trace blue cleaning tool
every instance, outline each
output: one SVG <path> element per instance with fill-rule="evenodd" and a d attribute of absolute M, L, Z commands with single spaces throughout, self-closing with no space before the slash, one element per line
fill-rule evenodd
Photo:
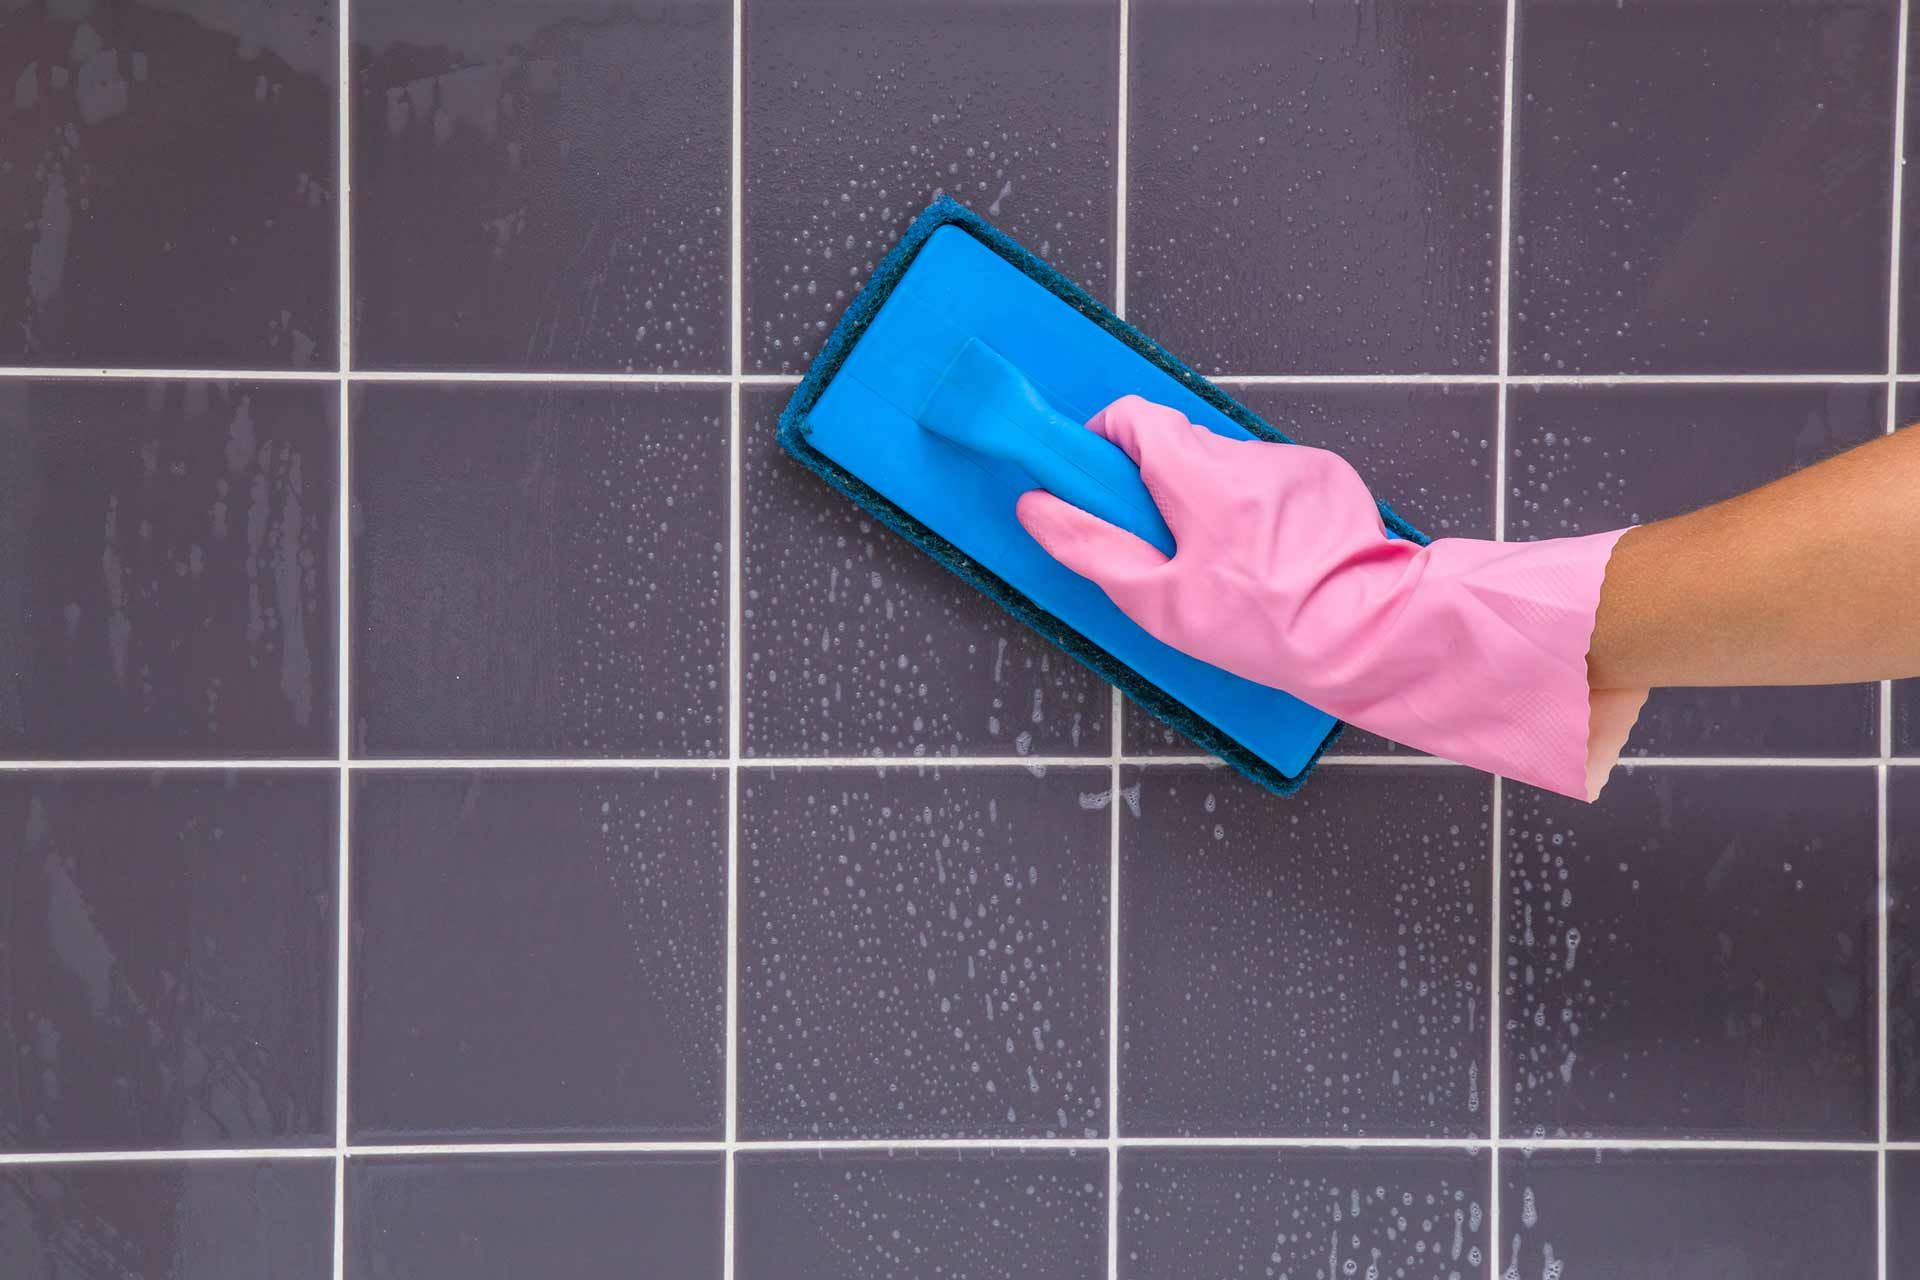
<path fill-rule="evenodd" d="M 1117 609 L 1097 586 L 1055 562 L 1016 522 L 1015 501 L 1028 489 L 1044 488 L 1173 554 L 1176 544 L 1128 455 L 1081 425 L 1113 400 L 1130 393 L 1174 407 L 1196 423 L 1233 438 L 1288 439 L 965 206 L 943 196 L 921 213 L 851 304 L 780 417 L 780 442 L 794 457 L 1045 637 L 1122 689 L 1132 700 L 1265 787 L 1285 795 L 1297 788 L 1342 727 L 1338 720 L 1284 693 L 1196 660 L 1152 638 Z M 1428 539 L 1382 504 L 1389 536 Z"/>

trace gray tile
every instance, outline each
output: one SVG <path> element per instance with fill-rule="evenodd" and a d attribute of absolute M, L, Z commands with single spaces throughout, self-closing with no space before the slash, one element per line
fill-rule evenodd
<path fill-rule="evenodd" d="M 352 0 L 355 82 L 353 141 L 353 360 L 362 367 L 438 369 L 724 371 L 728 363 L 730 13 L 726 0 L 623 0 L 555 5 L 538 0 Z"/>
<path fill-rule="evenodd" d="M 1422 529 L 1436 537 L 1492 537 L 1497 399 L 1492 386 L 1403 385 L 1399 386 L 1235 387 L 1233 395 L 1300 443 L 1336 450 L 1355 464 L 1376 494 Z M 1202 754 L 1200 747 L 1132 704 L 1128 704 L 1124 744 L 1128 754 Z M 1349 728 L 1331 750 L 1337 754 L 1397 753 L 1406 750 L 1375 735 Z"/>
<path fill-rule="evenodd" d="M 880 1153 L 815 1152 L 742 1153 L 736 1159 L 735 1268 L 740 1280 L 871 1280 L 894 1276 L 992 1277 L 996 1280 L 1096 1280 L 1107 1275 L 1105 1208 L 1107 1157 L 1100 1151 L 907 1150 Z"/>
<path fill-rule="evenodd" d="M 1899 367 L 1905 372 L 1920 372 L 1920 301 L 1915 297 L 1916 262 L 1920 262 L 1920 203 L 1903 198 L 1901 227 L 1897 230 L 1902 242 L 1902 265 Z M 1920 52 L 1920 24 L 1912 23 L 1909 10 L 1906 100 L 1907 117 L 1903 140 L 1905 153 L 1900 160 L 1906 173 L 1914 172 L 1916 155 L 1920 155 L 1920 126 L 1915 123 L 1920 111 Z"/>
<path fill-rule="evenodd" d="M 1865 1140 L 1874 1133 L 1877 1102 L 1876 781 L 1873 769 L 1768 769 L 1653 767 L 1617 773 L 1601 801 L 1591 807 L 1517 786 L 1507 789 L 1504 828 L 1504 1134 Z"/>
<path fill-rule="evenodd" d="M 415 1158 L 355 1158 L 347 1166 L 345 1264 L 346 1280 L 500 1280 L 546 1273 L 574 1280 L 629 1280 L 640 1266 L 648 1280 L 717 1280 L 722 1275 L 724 1175 L 721 1155 L 687 1154 L 438 1156 Z"/>
<path fill-rule="evenodd" d="M 1890 1277 L 1920 1275 L 1920 1151 L 1889 1151 L 1887 1158 L 1887 1209 L 1888 1265 L 1885 1274 Z"/>
<path fill-rule="evenodd" d="M 726 942 L 726 779 L 721 771 L 436 771 L 357 773 L 352 808 L 353 903 L 351 1118 L 356 1141 L 398 1142 L 718 1139 L 723 1136 Z"/>
<path fill-rule="evenodd" d="M 726 581 L 728 505 L 726 393 L 718 388 L 360 384 L 353 396 L 353 631 L 355 748 L 372 756 L 716 756 L 726 754 Z"/>
<path fill-rule="evenodd" d="M 1098 1137 L 1105 1133 L 1107 1088 L 1109 815 L 1107 769 L 923 769 L 743 772 L 739 784 L 739 1130 L 742 1138 Z"/>
<path fill-rule="evenodd" d="M 1111 747 L 1109 686 L 793 461 L 776 445 L 775 422 L 789 392 L 783 388 L 743 392 L 743 753 L 749 756 L 849 755 L 1105 755 Z"/>
<path fill-rule="evenodd" d="M 1508 536 L 1516 540 L 1586 534 L 1673 516 L 1746 491 L 1877 435 L 1884 427 L 1885 402 L 1881 388 L 1861 385 L 1789 386 L 1613 386 L 1515 387 L 1510 397 Z M 1878 754 L 1878 686 L 1871 684 L 1804 688 L 1666 689 L 1654 691 L 1629 742 L 1629 754 L 1797 756 Z"/>
<path fill-rule="evenodd" d="M 276 1161 L 240 1160 L 20 1166 L 0 1170 L 0 1255 L 10 1259 L 10 1274 L 26 1279 L 136 1277 L 142 1280 L 323 1280 L 332 1275 L 333 1162 L 330 1158 Z"/>
<path fill-rule="evenodd" d="M 0 970 L 0 1058 L 11 1065 L 0 1095 L 0 1149 L 18 1151 L 152 1150 L 330 1145 L 333 1140 L 337 785 L 331 772 L 194 771 L 138 774 L 117 771 L 0 773 Z"/>
<path fill-rule="evenodd" d="M 1920 754 L 1920 680 L 1894 681 L 1892 707 L 1893 729 L 1892 750 L 1899 755 Z M 1896 426 L 1903 428 L 1920 424 L 1920 385 L 1901 384 L 1895 400 Z"/>
<path fill-rule="evenodd" d="M 1421 766 L 1325 770 L 1297 797 L 1277 799 L 1222 769 L 1156 765 L 1123 773 L 1120 1116 L 1126 1134 L 1159 1136 L 1450 1136 L 1485 1133 L 1490 780 L 1464 770 Z"/>
<path fill-rule="evenodd" d="M 1887 771 L 1888 899 L 1888 1095 L 1890 1135 L 1897 1140 L 1920 1140 L 1920 769 L 1901 767 Z"/>
<path fill-rule="evenodd" d="M 1896 0 L 1759 0 L 1705 10 L 1663 4 L 1522 0 L 1519 10 L 1513 188 L 1512 362 L 1515 373 L 1884 371 Z"/>
<path fill-rule="evenodd" d="M 0 364 L 264 369 L 334 367 L 337 347 L 336 102 L 337 33 L 334 0 L 305 0 L 281 7 L 237 3 L 9 4 L 0 16 L 0 207 L 8 233 L 0 239 Z"/>
<path fill-rule="evenodd" d="M 1874 1156 L 1866 1153 L 1748 1151 L 1532 1151 L 1503 1155 L 1501 1165 L 1501 1258 L 1507 1275 L 1579 1276 L 1584 1280 L 1702 1280 L 1707 1277 L 1738 1277 L 1742 1280 L 1869 1280 L 1876 1275 Z"/>
<path fill-rule="evenodd" d="M 0 756 L 34 758 L 204 758 L 334 756 L 336 749 L 336 692 L 338 451 L 336 390 L 306 383 L 0 381 L 0 654 Z"/>
<path fill-rule="evenodd" d="M 1197 3 L 1193 0 L 1139 0 L 1132 7 L 1128 213 L 1128 317 L 1205 372 L 1491 372 L 1495 353 L 1505 10 L 1497 1 L 1371 0 L 1355 5 Z"/>
<path fill-rule="evenodd" d="M 1347 1276 L 1472 1277 L 1487 1275 L 1490 1160 L 1484 1152 L 1430 1151 L 1214 1149 L 1126 1149 L 1120 1160 L 1119 1276 L 1124 1280 L 1149 1280 L 1195 1276 Z"/>
<path fill-rule="evenodd" d="M 851 297 L 917 211 L 942 190 L 968 203 L 1099 297 L 1110 295 L 1113 257 L 1118 49 L 1117 7 L 1108 0 L 1044 0 L 1040 3 L 899 4 L 891 0 L 757 0 L 746 6 L 744 112 L 745 359 L 749 372 L 795 372 L 804 368 Z"/>

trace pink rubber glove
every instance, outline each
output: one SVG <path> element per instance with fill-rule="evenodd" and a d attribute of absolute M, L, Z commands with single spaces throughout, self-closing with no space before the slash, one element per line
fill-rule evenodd
<path fill-rule="evenodd" d="M 1132 456 L 1178 545 L 1174 557 L 1042 490 L 1027 492 L 1018 503 L 1018 519 L 1053 557 L 1101 586 L 1120 609 L 1156 638 L 1199 659 L 1291 694 L 1355 725 L 1420 750 L 1583 800 L 1596 798 L 1646 697 L 1647 690 L 1589 691 L 1586 660 L 1606 564 L 1621 531 L 1523 544 L 1444 538 L 1424 547 L 1387 537 L 1373 497 L 1354 469 L 1336 454 L 1302 446 L 1229 439 L 1192 424 L 1176 410 L 1131 395 L 1113 403 L 1087 424 Z"/>

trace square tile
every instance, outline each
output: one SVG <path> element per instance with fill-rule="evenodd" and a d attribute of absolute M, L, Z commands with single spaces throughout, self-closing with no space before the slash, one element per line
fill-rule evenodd
<path fill-rule="evenodd" d="M 1872 1153 L 1749 1151 L 1533 1151 L 1503 1155 L 1501 1166 L 1501 1257 L 1510 1275 L 1577 1275 L 1586 1280 L 1701 1280 L 1705 1277 L 1739 1277 L 1743 1280 L 1869 1280 L 1876 1275 L 1875 1159 Z"/>
<path fill-rule="evenodd" d="M 113 771 L 0 773 L 0 972 L 0 1059 L 11 1065 L 0 1099 L 0 1151 L 153 1150 L 331 1145 L 334 1136 L 335 910 L 338 784 L 330 770 L 137 773 Z"/>
<path fill-rule="evenodd" d="M 740 1280 L 839 1280 L 843 1277 L 919 1276 L 992 1277 L 1008 1280 L 1095 1280 L 1106 1275 L 1106 1154 L 1097 1150 L 972 1150 L 866 1152 L 743 1152 L 736 1157 L 735 1269 Z"/>
<path fill-rule="evenodd" d="M 332 1273 L 334 1163 L 330 1158 L 273 1161 L 243 1160 L 16 1166 L 0 1170 L 0 1255 L 12 1259 L 13 1274 L 24 1277 L 138 1277 L 142 1280 L 326 1280 Z"/>
<path fill-rule="evenodd" d="M 717 1280 L 722 1275 L 724 1171 L 720 1154 L 685 1154 L 436 1156 L 411 1158 L 358 1157 L 347 1163 L 345 1271 L 346 1280 L 380 1280 L 401 1275 L 422 1280 L 499 1280 L 543 1274 L 578 1280 L 629 1280 L 640 1266 L 649 1280 Z"/>
<path fill-rule="evenodd" d="M 1055 0 L 1034 4 L 901 4 L 891 0 L 755 0 L 746 6 L 744 38 L 744 358 L 749 372 L 800 372 L 809 363 L 847 303 L 917 211 L 943 190 L 985 215 L 1098 297 L 1110 297 L 1114 248 L 1118 9 L 1104 0 Z"/>
<path fill-rule="evenodd" d="M 336 80 L 338 38 L 335 0 L 292 6 L 234 3 L 181 5 L 8 4 L 0 22 L 0 84 L 12 89 L 0 106 L 0 281 L 0 364 L 262 369 L 335 367 L 337 351 Z"/>
<path fill-rule="evenodd" d="M 593 6 L 555 5 L 536 0 L 353 0 L 353 354 L 360 367 L 513 370 L 724 371 L 728 365 L 729 177 L 731 22 L 727 0 L 616 0 Z"/>
<path fill-rule="evenodd" d="M 1128 317 L 1204 372 L 1493 372 L 1495 356 L 1505 8 L 1496 1 L 1371 0 L 1355 5 L 1197 3 L 1193 0 L 1140 0 L 1132 6 L 1128 172 Z"/>
<path fill-rule="evenodd" d="M 1488 1131 L 1483 1089 L 1487 1051 L 1491 782 L 1465 770 L 1434 766 L 1327 768 L 1294 798 L 1276 798 L 1226 771 L 1192 765 L 1124 770 L 1121 833 L 1120 1113 L 1125 1134 L 1161 1136 L 1470 1136 Z"/>
<path fill-rule="evenodd" d="M 738 1128 L 745 1139 L 1099 1137 L 1107 1124 L 1109 773 L 1105 768 L 1035 770 L 979 768 L 742 772 L 738 826 L 739 924 Z"/>
<path fill-rule="evenodd" d="M 1899 366 L 1903 372 L 1920 372 L 1920 303 L 1914 298 L 1915 263 L 1920 261 L 1920 205 L 1903 197 L 1902 224 L 1898 231 L 1902 239 L 1902 270 Z M 1913 24 L 1909 10 L 1907 57 L 1907 117 L 1903 138 L 1905 154 L 1900 159 L 1906 173 L 1914 172 L 1915 158 L 1920 155 L 1920 126 L 1916 122 L 1920 107 L 1915 104 L 1920 95 L 1920 46 L 1920 24 Z"/>
<path fill-rule="evenodd" d="M 1522 0 L 1519 11 L 1513 182 L 1512 368 L 1515 373 L 1878 372 L 1886 365 L 1896 0 L 1758 0 L 1714 7 Z"/>
<path fill-rule="evenodd" d="M 1888 902 L 1888 1095 L 1890 1136 L 1897 1140 L 1920 1140 L 1920 768 L 1898 767 L 1887 772 Z"/>
<path fill-rule="evenodd" d="M 1491 538 L 1493 532 L 1495 442 L 1497 427 L 1497 395 L 1492 386 L 1416 384 L 1412 385 L 1246 386 L 1231 388 L 1234 396 L 1299 442 L 1340 452 L 1358 468 L 1375 493 L 1432 536 Z M 1202 754 L 1202 748 L 1149 714 L 1128 703 L 1125 736 L 1126 754 Z M 1350 727 L 1332 749 L 1335 754 L 1380 754 L 1407 750 L 1371 734 Z"/>
<path fill-rule="evenodd" d="M 1508 536 L 1516 540 L 1587 534 L 1678 515 L 1749 490 L 1878 435 L 1884 429 L 1885 395 L 1879 386 L 1853 385 L 1644 385 L 1515 387 L 1510 394 Z M 1628 743 L 1629 754 L 1735 756 L 1857 756 L 1878 754 L 1878 685 L 1857 684 L 1805 688 L 1663 689 L 1653 692 Z"/>
<path fill-rule="evenodd" d="M 334 386 L 316 384 L 9 380 L 0 383 L 0 596 L 9 602 L 0 615 L 0 756 L 20 758 L 203 758 L 335 756 L 337 726 L 338 398 Z"/>
<path fill-rule="evenodd" d="M 1920 754 L 1920 680 L 1894 681 L 1892 707 L 1893 729 L 1892 750 L 1899 755 Z M 1920 384 L 1900 384 L 1895 401 L 1895 423 L 1897 428 L 1905 428 L 1920 424 Z"/>
<path fill-rule="evenodd" d="M 1888 1265 L 1885 1274 L 1890 1277 L 1920 1275 L 1920 1150 L 1889 1151 L 1887 1158 L 1887 1207 Z"/>
<path fill-rule="evenodd" d="M 1505 872 L 1503 1134 L 1867 1140 L 1875 1131 L 1877 1106 L 1876 779 L 1873 769 L 1642 767 L 1617 773 L 1600 802 L 1590 807 L 1515 785 L 1505 792 Z"/>
<path fill-rule="evenodd" d="M 1359 1276 L 1477 1277 L 1487 1275 L 1490 1158 L 1484 1152 L 1347 1150 L 1157 1149 L 1124 1149 L 1120 1158 L 1119 1276 L 1124 1280 L 1185 1276 Z"/>
<path fill-rule="evenodd" d="M 743 755 L 754 756 L 1109 755 L 1111 697 L 1107 684 L 793 461 L 778 447 L 774 425 L 789 390 L 756 388 L 743 391 L 742 496 Z"/>
<path fill-rule="evenodd" d="M 718 1140 L 723 1136 L 726 949 L 726 778 L 718 770 L 356 772 L 353 797 L 352 1131 L 359 1142 Z"/>
<path fill-rule="evenodd" d="M 356 751 L 371 756 L 661 757 L 718 756 L 726 754 L 728 451 L 725 390 L 708 387 L 358 384 L 353 391 L 353 712 Z"/>

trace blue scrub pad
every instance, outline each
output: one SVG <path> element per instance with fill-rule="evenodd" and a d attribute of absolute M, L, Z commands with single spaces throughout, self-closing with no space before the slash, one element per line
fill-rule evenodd
<path fill-rule="evenodd" d="M 1283 693 L 1200 662 L 1153 639 L 1117 609 L 1097 587 L 1052 560 L 1018 525 L 1013 507 L 1020 492 L 1041 486 L 1169 550 L 1172 540 L 1126 455 L 1080 425 L 1108 403 L 1129 393 L 1178 408 L 1194 422 L 1226 435 L 1286 442 L 1288 438 L 965 206 L 943 195 L 918 216 L 851 304 L 781 415 L 779 440 L 796 459 L 1036 631 L 1122 689 L 1133 701 L 1262 785 L 1283 795 L 1297 788 L 1342 727 L 1338 720 Z M 1389 536 L 1428 540 L 1382 503 Z"/>

